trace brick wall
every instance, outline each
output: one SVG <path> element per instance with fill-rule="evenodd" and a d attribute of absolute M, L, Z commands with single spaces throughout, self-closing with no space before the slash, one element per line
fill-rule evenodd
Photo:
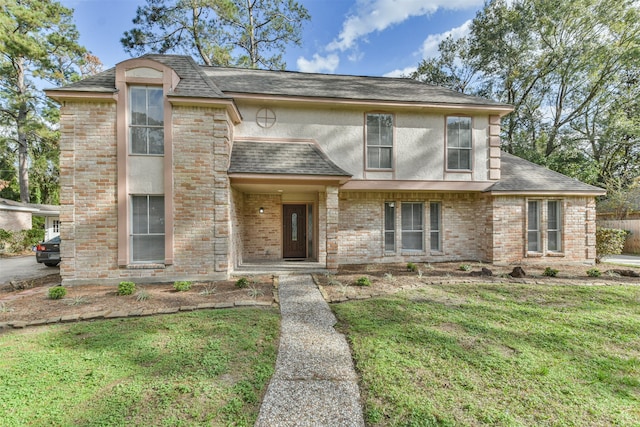
<path fill-rule="evenodd" d="M 492 262 L 500 264 L 531 263 L 558 264 L 565 263 L 593 263 L 595 259 L 595 201 L 593 197 L 566 197 L 554 200 L 562 200 L 563 223 L 562 238 L 562 251 L 558 253 L 551 252 L 546 250 L 546 203 L 547 199 L 540 197 L 531 198 L 537 200 L 541 200 L 543 207 L 541 227 L 543 250 L 539 253 L 527 253 L 526 246 L 527 227 L 526 225 L 527 199 L 519 196 L 499 196 L 494 198 L 492 202 L 493 218 L 493 236 L 494 246 Z"/>
<path fill-rule="evenodd" d="M 279 260 L 282 256 L 281 246 L 282 248 L 282 203 L 280 195 L 268 194 L 245 194 L 243 202 L 244 208 L 244 216 L 243 220 L 245 225 L 243 234 L 244 246 L 243 258 L 247 261 Z M 259 210 L 260 206 L 264 209 L 264 213 L 260 214 Z"/>
<path fill-rule="evenodd" d="M 117 267 L 117 168 L 116 103 L 69 103 L 61 109 L 61 226 L 62 248 L 61 276 L 66 284 L 91 282 L 97 279 L 115 283 L 127 279 L 141 282 L 158 281 L 219 279 L 227 277 L 231 261 L 230 237 L 232 233 L 231 196 L 226 170 L 230 153 L 230 126 L 225 110 L 195 107 L 174 107 L 172 113 L 173 141 L 173 175 L 174 209 L 172 213 L 174 221 L 174 259 L 172 265 L 154 268 L 142 268 L 138 266 Z"/>
<path fill-rule="evenodd" d="M 60 174 L 61 192 L 60 196 L 61 210 L 61 260 L 60 271 L 64 283 L 77 279 L 91 280 L 118 277 L 117 258 L 117 201 L 116 174 L 117 170 L 116 141 L 116 105 L 112 103 L 68 103 L 61 108 Z"/>
<path fill-rule="evenodd" d="M 519 196 L 492 197 L 470 193 L 441 194 L 437 193 L 372 193 L 342 192 L 340 196 L 339 256 L 341 264 L 399 262 L 426 262 L 476 260 L 501 264 L 538 263 L 593 263 L 595 256 L 595 200 L 591 197 L 566 197 L 562 199 L 563 215 L 562 252 L 556 253 L 544 250 L 541 254 L 526 253 L 526 198 Z M 418 252 L 403 251 L 401 245 L 401 202 L 424 202 L 425 250 Z M 432 200 L 442 202 L 442 252 L 429 251 L 429 204 Z M 384 253 L 384 204 L 387 200 L 396 202 L 396 253 Z M 546 232 L 543 216 L 543 237 Z M 535 198 L 544 201 L 548 199 Z"/>
<path fill-rule="evenodd" d="M 478 211 L 485 210 L 485 202 L 479 195 L 470 193 L 452 194 L 428 193 L 396 193 L 390 192 L 373 193 L 341 192 L 340 197 L 339 251 L 339 263 L 346 264 L 377 262 L 432 262 L 458 260 L 482 260 L 484 257 L 481 249 L 484 241 L 485 223 L 479 220 Z M 424 250 L 419 252 L 402 250 L 401 241 L 401 202 L 423 202 L 424 240 Z M 442 251 L 436 252 L 429 251 L 429 202 L 442 202 Z M 396 202 L 396 235 L 397 249 L 395 253 L 385 253 L 383 228 L 384 214 L 384 204 L 388 201 Z"/>

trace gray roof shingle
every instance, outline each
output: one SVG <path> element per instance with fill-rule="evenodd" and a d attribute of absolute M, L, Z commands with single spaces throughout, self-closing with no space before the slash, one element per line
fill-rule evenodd
<path fill-rule="evenodd" d="M 363 76 L 306 73 L 287 71 L 275 71 L 217 67 L 203 67 L 204 73 L 210 77 L 223 92 L 264 95 L 320 98 L 394 102 L 441 104 L 453 104 L 473 106 L 490 106 L 511 109 L 510 105 L 464 94 L 448 89 L 406 78 L 371 77 Z"/>
<path fill-rule="evenodd" d="M 487 189 L 486 192 L 508 192 L 512 193 L 517 192 L 546 192 L 569 193 L 604 194 L 605 190 L 601 188 L 586 184 L 582 182 L 505 152 L 501 152 L 501 178 L 498 182 Z"/>
<path fill-rule="evenodd" d="M 228 173 L 269 174 L 337 176 L 347 177 L 352 176 L 333 163 L 314 143 L 280 143 L 270 142 L 236 141 L 233 146 Z"/>
<path fill-rule="evenodd" d="M 275 71 L 237 68 L 213 67 L 198 65 L 190 56 L 147 54 L 142 57 L 163 63 L 174 70 L 181 79 L 172 96 L 228 99 L 232 93 L 281 96 L 289 97 L 334 99 L 397 103 L 434 104 L 447 104 L 480 107 L 495 107 L 507 110 L 512 109 L 509 105 L 481 98 L 459 93 L 455 91 L 405 78 L 396 78 L 306 73 L 287 71 Z M 115 69 L 112 68 L 96 75 L 51 91 L 108 92 L 115 92 Z"/>

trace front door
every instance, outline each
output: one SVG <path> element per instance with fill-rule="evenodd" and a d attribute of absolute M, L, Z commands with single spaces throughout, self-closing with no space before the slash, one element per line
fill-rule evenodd
<path fill-rule="evenodd" d="M 306 212 L 307 206 L 303 204 L 301 205 L 283 205 L 283 258 L 305 258 L 307 245 L 306 240 Z"/>

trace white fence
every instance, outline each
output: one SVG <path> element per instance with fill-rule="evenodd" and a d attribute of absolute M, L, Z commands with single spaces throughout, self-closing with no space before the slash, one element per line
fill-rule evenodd
<path fill-rule="evenodd" d="M 636 254 L 640 254 L 640 219 L 629 219 L 625 220 L 597 220 L 597 227 L 622 229 L 631 232 L 627 237 L 623 251 L 623 253 Z"/>

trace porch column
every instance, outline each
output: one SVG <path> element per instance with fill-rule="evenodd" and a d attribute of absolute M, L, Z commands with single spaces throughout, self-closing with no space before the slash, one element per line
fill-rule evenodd
<path fill-rule="evenodd" d="M 326 209 L 327 213 L 326 218 L 326 268 L 330 271 L 337 271 L 338 265 L 338 251 L 339 253 L 338 237 L 339 202 L 337 186 L 326 186 Z"/>

